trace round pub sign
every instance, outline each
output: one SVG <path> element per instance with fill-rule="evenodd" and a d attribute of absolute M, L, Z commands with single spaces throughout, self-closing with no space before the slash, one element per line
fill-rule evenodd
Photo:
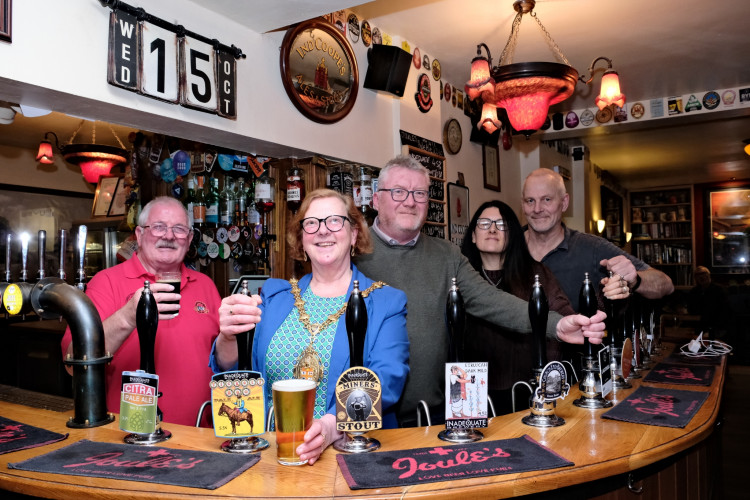
<path fill-rule="evenodd" d="M 280 67 L 284 88 L 295 107 L 308 118 L 319 123 L 332 123 L 342 119 L 350 112 L 355 102 L 358 90 L 358 71 L 355 56 L 347 40 L 332 24 L 319 19 L 301 23 L 287 32 L 282 43 Z"/>

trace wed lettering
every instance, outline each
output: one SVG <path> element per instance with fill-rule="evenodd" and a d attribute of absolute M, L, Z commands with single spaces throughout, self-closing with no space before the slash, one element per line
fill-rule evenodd
<path fill-rule="evenodd" d="M 471 453 L 464 450 L 456 453 L 455 458 L 451 459 L 439 460 L 433 463 L 427 462 L 419 462 L 415 457 L 403 457 L 394 461 L 392 468 L 396 470 L 405 470 L 399 476 L 400 479 L 411 477 L 419 471 L 425 472 L 440 469 L 449 469 L 461 466 L 484 462 L 492 458 L 506 458 L 512 455 L 500 448 L 495 448 L 494 452 L 487 448 L 483 450 L 475 451 Z M 445 473 L 440 474 L 445 476 Z M 439 454 L 446 454 L 444 452 Z"/>
<path fill-rule="evenodd" d="M 663 374 L 665 378 L 669 379 L 680 380 L 694 380 L 700 382 L 702 381 L 702 379 L 694 375 L 692 371 L 689 367 L 674 367 L 667 369 L 658 371 L 658 373 Z"/>
<path fill-rule="evenodd" d="M 62 466 L 68 468 L 96 465 L 106 467 L 126 467 L 149 468 L 165 468 L 188 469 L 192 468 L 204 460 L 191 458 L 184 460 L 180 458 L 175 458 L 174 455 L 166 454 L 160 455 L 144 460 L 117 460 L 125 453 L 121 452 L 109 452 L 85 458 L 84 462 L 66 465 Z"/>

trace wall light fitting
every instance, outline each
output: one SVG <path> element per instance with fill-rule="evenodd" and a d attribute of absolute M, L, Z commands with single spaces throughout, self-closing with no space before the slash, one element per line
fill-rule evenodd
<path fill-rule="evenodd" d="M 594 78 L 595 66 L 598 61 L 607 61 L 607 67 L 602 76 L 601 88 L 600 93 L 595 99 L 595 103 L 600 110 L 614 103 L 622 109 L 626 101 L 625 95 L 620 90 L 619 77 L 617 72 L 612 69 L 612 60 L 606 57 L 600 56 L 593 60 L 588 71 L 590 76 L 587 79 L 583 74 L 578 79 L 588 85 L 591 84 Z"/>

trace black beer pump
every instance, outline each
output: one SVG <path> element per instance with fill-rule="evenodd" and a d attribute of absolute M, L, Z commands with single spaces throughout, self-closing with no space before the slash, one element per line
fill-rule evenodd
<path fill-rule="evenodd" d="M 150 374 L 156 374 L 155 359 L 155 342 L 159 319 L 159 313 L 157 303 L 150 289 L 150 282 L 146 279 L 136 310 L 136 327 L 138 335 L 140 351 L 140 370 Z M 125 436 L 124 442 L 128 444 L 145 445 L 150 445 L 165 441 L 171 438 L 171 431 L 162 429 L 163 413 L 157 403 L 157 426 L 155 432 L 146 434 L 132 433 Z M 156 398 L 162 397 L 160 390 Z"/>
<path fill-rule="evenodd" d="M 451 279 L 451 284 L 446 301 L 446 321 L 449 332 L 449 361 L 453 363 L 461 362 L 464 354 L 464 334 L 466 322 L 465 304 L 457 284 L 457 280 L 455 277 Z M 483 439 L 484 435 L 480 432 L 473 428 L 447 428 L 439 432 L 438 438 L 445 441 L 457 443 L 464 443 L 475 442 Z"/>
<path fill-rule="evenodd" d="M 358 280 L 354 280 L 351 294 L 348 300 L 345 315 L 345 322 L 349 343 L 350 367 L 339 379 L 339 383 L 350 378 L 368 376 L 368 370 L 364 366 L 364 349 L 368 323 L 367 310 L 365 302 L 366 294 L 360 291 Z M 366 431 L 344 430 L 345 438 L 334 443 L 334 449 L 341 452 L 352 453 L 364 453 L 374 451 L 380 448 L 380 442 L 373 438 L 364 437 Z M 345 403 L 348 405 L 350 399 L 360 407 L 370 408 L 370 412 L 364 412 L 372 414 L 373 398 L 369 396 L 363 391 L 359 389 L 360 395 L 356 395 L 357 391 L 353 391 Z M 337 427 L 341 423 L 345 426 L 353 422 L 346 419 L 342 423 L 337 416 Z M 380 384 L 378 383 L 377 391 L 381 394 Z M 363 400 L 369 397 L 369 401 L 366 405 Z M 354 422 L 352 423 L 362 425 L 364 422 Z"/>
<path fill-rule="evenodd" d="M 612 377 L 613 389 L 624 389 L 632 387 L 623 373 L 623 356 L 624 334 L 622 329 L 625 321 L 624 315 L 630 299 L 628 298 L 617 301 L 604 297 L 606 317 L 606 330 L 610 340 L 611 355 L 610 360 L 610 364 L 612 372 Z M 610 270 L 608 278 L 613 279 L 614 273 Z"/>
<path fill-rule="evenodd" d="M 241 454 L 257 452 L 265 449 L 269 447 L 268 441 L 257 436 L 234 438 L 224 441 L 221 446 L 222 451 Z M 255 329 L 253 328 L 235 336 L 238 349 L 238 371 L 253 371 L 252 358 L 251 354 L 254 338 Z M 247 296 L 251 296 L 248 286 L 248 280 L 242 280 L 241 285 L 241 290 L 237 293 Z"/>
<path fill-rule="evenodd" d="M 563 365 L 558 362 L 548 363 L 546 348 L 546 329 L 549 313 L 549 305 L 538 275 L 536 273 L 528 306 L 528 310 L 533 340 L 533 378 L 528 385 L 522 381 L 514 383 L 512 395 L 513 408 L 515 412 L 515 389 L 517 385 L 526 385 L 530 390 L 532 394 L 529 405 L 530 413 L 521 419 L 523 423 L 530 426 L 546 428 L 560 426 L 565 423 L 564 419 L 555 414 L 556 399 L 567 395 L 569 387 L 566 381 L 566 373 Z"/>
<path fill-rule="evenodd" d="M 597 358 L 598 352 L 584 335 L 584 344 L 585 352 L 583 362 L 583 377 L 579 385 L 581 393 L 581 397 L 575 400 L 573 404 L 580 407 L 592 409 L 607 408 L 613 405 L 612 401 L 605 400 L 602 396 L 601 383 L 597 384 L 597 373 L 599 370 L 599 363 Z M 586 272 L 579 295 L 579 314 L 583 315 L 590 318 L 596 314 L 598 309 L 597 294 L 588 272 Z"/>

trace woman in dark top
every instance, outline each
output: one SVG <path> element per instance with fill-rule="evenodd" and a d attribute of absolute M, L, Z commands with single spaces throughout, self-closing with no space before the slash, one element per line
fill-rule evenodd
<path fill-rule="evenodd" d="M 506 203 L 496 200 L 483 203 L 473 215 L 462 245 L 462 252 L 478 272 L 491 284 L 524 300 L 530 299 L 535 273 L 539 276 L 551 310 L 567 315 L 575 313 L 555 277 L 545 266 L 532 258 L 527 248 L 522 227 L 513 210 Z M 516 332 L 510 332 L 479 319 L 469 316 L 466 344 L 467 361 L 489 361 L 489 394 L 492 399 L 497 414 L 509 413 L 511 409 L 511 389 L 514 383 L 520 380 L 528 381 L 532 376 L 532 339 L 530 335 L 520 335 Z M 547 339 L 547 353 L 549 361 L 561 359 L 560 343 Z"/>

